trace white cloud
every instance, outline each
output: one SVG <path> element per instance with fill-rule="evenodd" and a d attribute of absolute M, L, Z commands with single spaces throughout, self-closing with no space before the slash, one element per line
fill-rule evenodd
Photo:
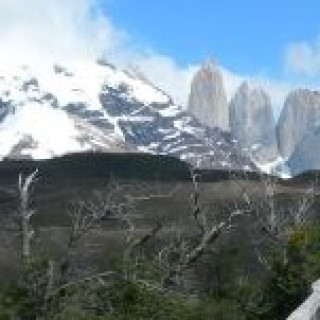
<path fill-rule="evenodd" d="M 18 58 L 40 56 L 53 56 L 57 58 L 74 58 L 93 57 L 105 53 L 109 55 L 113 53 L 122 43 L 125 37 L 124 33 L 116 29 L 112 24 L 109 19 L 100 12 L 94 0 L 51 0 L 47 1 L 41 0 L 0 0 L 0 39 L 2 47 L 0 55 L 13 55 Z"/>
<path fill-rule="evenodd" d="M 320 38 L 317 38 L 313 43 L 301 42 L 290 43 L 286 49 L 285 62 L 287 71 L 310 77 L 314 77 L 319 75 L 320 71 Z"/>
<path fill-rule="evenodd" d="M 147 48 L 136 48 L 134 41 L 127 33 L 114 26 L 110 18 L 99 10 L 98 0 L 0 0 L 0 57 L 15 57 L 22 60 L 35 58 L 38 63 L 38 58 L 59 59 L 84 59 L 104 56 L 112 62 L 123 67 L 132 64 L 137 65 L 146 76 L 159 87 L 169 92 L 178 103 L 186 105 L 192 77 L 198 66 L 192 65 L 185 67 L 181 67 L 170 57 L 157 54 Z M 248 80 L 260 84 L 271 94 L 274 105 L 279 109 L 283 102 L 284 98 L 291 86 L 266 79 L 262 77 L 246 75 L 239 75 L 228 70 L 222 68 L 229 99 L 243 80 Z M 312 48 L 307 46 L 299 50 L 290 49 L 290 66 L 294 65 L 296 69 L 303 69 L 296 60 L 315 61 L 320 47 Z M 306 70 L 312 70 L 311 66 L 304 64 Z M 312 62 L 312 67 L 317 63 Z"/>
<path fill-rule="evenodd" d="M 31 59 L 37 61 L 45 59 L 56 60 L 97 58 L 103 56 L 122 67 L 126 67 L 130 64 L 136 65 L 158 86 L 172 94 L 179 103 L 185 104 L 190 82 L 195 69 L 193 67 L 187 68 L 179 68 L 173 59 L 152 53 L 146 48 L 136 48 L 129 35 L 115 27 L 109 18 L 99 10 L 98 0 L 0 0 L 0 43 L 2 47 L 0 54 L 1 58 L 17 59 L 25 62 Z"/>
<path fill-rule="evenodd" d="M 184 105 L 187 103 L 188 96 L 192 78 L 194 74 L 198 68 L 198 66 L 179 67 L 174 60 L 168 57 L 155 54 L 142 54 L 140 57 L 136 58 L 134 62 L 143 73 L 147 75 L 150 80 L 162 89 L 171 94 L 177 103 Z"/>

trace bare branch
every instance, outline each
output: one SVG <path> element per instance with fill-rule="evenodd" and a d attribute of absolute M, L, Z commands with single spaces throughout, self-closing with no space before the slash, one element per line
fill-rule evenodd
<path fill-rule="evenodd" d="M 20 204 L 19 211 L 21 222 L 22 251 L 22 256 L 24 260 L 28 260 L 30 256 L 31 252 L 31 242 L 33 238 L 34 234 L 31 224 L 31 219 L 35 212 L 29 208 L 30 204 L 30 190 L 32 186 L 36 181 L 36 178 L 38 173 L 38 169 L 32 173 L 25 178 L 24 178 L 22 174 L 19 175 L 18 186 L 18 190 L 19 200 Z"/>
<path fill-rule="evenodd" d="M 111 276 L 115 276 L 117 272 L 111 271 L 107 271 L 99 273 L 77 280 L 68 282 L 58 287 L 53 290 L 47 295 L 46 299 L 49 300 L 61 293 L 63 291 L 69 288 L 76 286 L 81 285 L 85 283 L 94 281 L 98 281 L 101 279 Z"/>

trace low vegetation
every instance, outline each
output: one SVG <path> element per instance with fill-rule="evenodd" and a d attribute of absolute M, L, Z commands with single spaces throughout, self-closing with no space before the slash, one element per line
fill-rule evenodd
<path fill-rule="evenodd" d="M 32 200 L 33 187 L 37 178 L 37 171 L 26 177 L 20 176 L 18 187 L 19 207 L 15 218 L 19 239 L 17 265 L 18 272 L 16 278 L 0 287 L 0 319 L 50 320 L 77 319 L 96 320 L 100 319 L 113 320 L 212 320 L 265 320 L 283 320 L 308 296 L 312 282 L 320 277 L 320 225 L 308 218 L 316 193 L 313 187 L 305 191 L 302 196 L 289 206 L 279 207 L 275 195 L 275 186 L 272 178 L 263 177 L 264 192 L 263 196 L 253 198 L 245 189 L 241 181 L 235 181 L 243 196 L 241 203 L 234 203 L 227 208 L 227 214 L 216 215 L 202 205 L 199 172 L 190 171 L 193 188 L 191 198 L 193 229 L 187 233 L 177 233 L 164 241 L 162 221 L 158 221 L 148 230 L 138 230 L 130 213 L 140 201 L 171 197 L 175 190 L 165 194 L 131 195 L 125 191 L 125 187 L 110 183 L 105 193 L 96 195 L 90 199 L 81 199 L 71 203 L 68 215 L 68 235 L 64 251 L 57 256 L 53 256 L 43 240 L 35 234 L 32 221 L 36 213 Z M 115 221 L 123 237 L 116 256 L 109 265 L 108 269 L 92 268 L 81 259 L 89 234 Z M 231 229 L 236 229 L 241 220 L 248 218 L 260 236 L 252 245 L 253 257 L 248 258 L 246 252 L 234 241 L 226 241 Z"/>

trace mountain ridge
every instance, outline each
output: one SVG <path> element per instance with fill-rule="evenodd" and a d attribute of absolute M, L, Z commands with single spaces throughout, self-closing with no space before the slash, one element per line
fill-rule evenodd
<path fill-rule="evenodd" d="M 22 158 L 45 159 L 71 153 L 86 152 L 90 151 L 127 153 L 138 152 L 173 156 L 200 168 L 230 170 L 255 170 L 286 177 L 307 170 L 320 168 L 320 161 L 308 154 L 317 148 L 317 135 L 315 131 L 320 118 L 320 93 L 309 90 L 297 90 L 290 92 L 277 124 L 274 120 L 270 98 L 266 92 L 258 86 L 243 83 L 229 102 L 226 98 L 222 73 L 214 62 L 206 61 L 195 75 L 190 91 L 189 104 L 187 109 L 176 104 L 168 94 L 153 84 L 135 66 L 123 71 L 104 60 L 97 61 L 77 61 L 61 63 L 46 62 L 39 65 L 19 63 L 0 63 L 0 158 Z M 292 141 L 290 153 L 284 151 Z M 300 115 L 292 118 L 297 107 Z"/>
<path fill-rule="evenodd" d="M 198 88 L 211 88 L 216 95 L 204 93 L 202 97 L 198 99 L 198 93 L 191 88 L 188 109 L 199 119 L 203 118 L 203 108 L 208 119 L 219 118 L 221 110 L 225 110 L 225 114 L 229 114 L 229 122 L 230 126 L 228 130 L 233 137 L 238 140 L 238 145 L 247 156 L 264 172 L 285 176 L 289 176 L 306 170 L 320 169 L 320 165 L 319 148 L 317 141 L 318 133 L 317 128 L 320 123 L 320 92 L 306 89 L 296 89 L 289 92 L 277 122 L 274 118 L 271 100 L 269 96 L 262 87 L 251 82 L 243 82 L 229 99 L 227 108 L 224 102 L 217 106 L 217 101 L 224 101 L 224 93 L 223 70 L 220 70 L 218 65 L 213 65 L 209 68 L 202 66 L 193 79 L 192 86 Z M 205 77 L 198 76 L 205 72 L 212 74 Z M 209 127 L 214 121 L 208 121 Z M 219 128 L 225 130 L 224 125 Z M 193 101 L 198 101 L 198 106 Z M 213 126 L 220 125 L 216 122 Z M 200 99 L 206 99 L 205 103 Z"/>
<path fill-rule="evenodd" d="M 6 65 L 0 65 L 0 96 L 1 100 L 0 145 L 0 157 L 17 157 L 48 158 L 74 152 L 93 151 L 143 152 L 173 156 L 200 167 L 231 169 L 255 169 L 255 165 L 243 154 L 232 137 L 218 128 L 212 128 L 202 125 L 195 117 L 173 102 L 170 96 L 132 73 L 118 69 L 106 62 L 87 62 L 80 61 L 65 66 L 61 64 L 47 64 L 40 67 L 13 64 L 12 69 Z"/>

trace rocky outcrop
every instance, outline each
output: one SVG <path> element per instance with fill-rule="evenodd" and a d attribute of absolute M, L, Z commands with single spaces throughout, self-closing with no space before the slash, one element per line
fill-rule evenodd
<path fill-rule="evenodd" d="M 277 134 L 280 153 L 284 158 L 289 159 L 293 154 L 299 145 L 299 151 L 303 149 L 309 153 L 313 153 L 317 151 L 312 149 L 306 150 L 306 142 L 302 142 L 310 140 L 313 135 L 313 131 L 320 119 L 320 93 L 318 92 L 304 89 L 300 89 L 291 92 L 288 96 L 285 102 L 284 107 L 280 116 L 277 127 Z M 306 139 L 310 134 L 310 137 Z"/>
<path fill-rule="evenodd" d="M 201 68 L 195 75 L 192 82 L 188 106 L 189 110 L 201 123 L 211 127 L 218 127 L 225 131 L 229 130 L 229 111 L 222 75 L 217 66 L 212 61 L 208 60 L 202 64 Z"/>
<path fill-rule="evenodd" d="M 287 163 L 293 176 L 306 171 L 313 170 L 320 170 L 320 125 L 313 128 L 313 130 L 307 133 L 302 140 L 296 147 L 293 153 Z"/>
<path fill-rule="evenodd" d="M 231 133 L 243 149 L 255 160 L 261 163 L 273 161 L 278 157 L 278 150 L 275 129 L 275 125 L 270 98 L 262 89 L 251 87 L 246 82 L 241 85 L 230 103 L 230 125 Z"/>

